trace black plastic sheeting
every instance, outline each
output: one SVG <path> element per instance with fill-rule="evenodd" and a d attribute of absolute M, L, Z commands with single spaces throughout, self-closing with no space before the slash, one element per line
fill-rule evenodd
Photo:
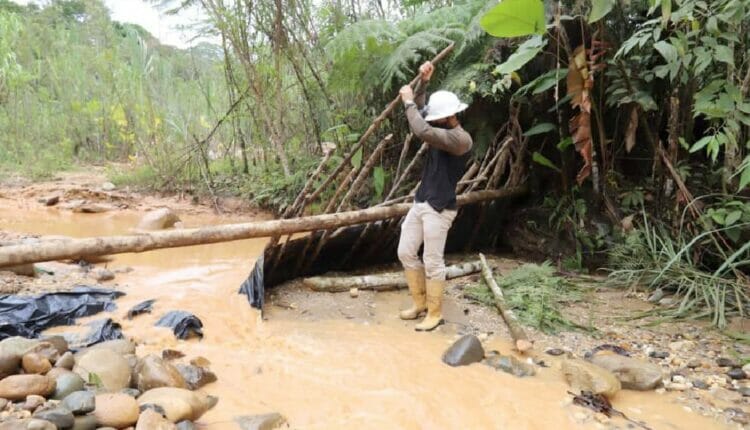
<path fill-rule="evenodd" d="M 132 320 L 135 316 L 146 313 L 151 313 L 153 305 L 155 302 L 154 298 L 150 300 L 146 300 L 132 307 L 127 313 L 127 319 Z"/>
<path fill-rule="evenodd" d="M 197 317 L 191 313 L 184 311 L 171 311 L 164 315 L 157 321 L 156 326 L 172 328 L 175 335 L 180 339 L 187 339 L 194 335 L 200 338 L 204 337 L 202 329 L 203 325 L 202 321 Z"/>
<path fill-rule="evenodd" d="M 81 286 L 77 286 L 70 291 L 43 294 L 38 296 L 0 295 L 0 340 L 14 336 L 19 336 L 29 338 L 36 338 L 46 329 L 57 326 L 75 324 L 77 318 L 93 315 L 105 311 L 111 311 L 117 308 L 113 301 L 125 294 L 119 291 Z"/>
<path fill-rule="evenodd" d="M 86 325 L 91 328 L 84 336 L 73 336 L 70 338 L 66 337 L 72 349 L 75 350 L 88 347 L 105 341 L 120 339 L 124 338 L 120 324 L 115 322 L 109 318 L 97 320 Z"/>
<path fill-rule="evenodd" d="M 282 243 L 266 248 L 263 255 L 258 258 L 252 271 L 240 287 L 239 294 L 245 294 L 251 306 L 263 310 L 265 290 L 295 278 L 314 276 L 333 271 L 351 271 L 396 262 L 401 218 L 378 221 L 372 225 L 363 239 L 358 241 L 365 225 L 357 225 L 341 229 L 335 235 L 331 235 L 313 262 L 309 260 L 322 234 L 318 232 L 311 234 L 313 238 L 312 245 L 308 246 L 308 236 L 290 241 L 285 246 L 283 254 L 277 260 L 276 255 L 282 247 Z M 500 229 L 504 224 L 510 199 L 503 199 L 481 205 L 472 205 L 462 207 L 449 233 L 446 245 L 446 253 L 470 251 L 476 249 L 490 248 L 497 249 L 502 238 Z"/>

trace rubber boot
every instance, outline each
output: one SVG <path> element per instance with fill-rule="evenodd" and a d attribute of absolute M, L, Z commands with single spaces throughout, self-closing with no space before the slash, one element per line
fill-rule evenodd
<path fill-rule="evenodd" d="M 401 311 L 399 315 L 401 319 L 408 320 L 412 320 L 418 318 L 419 315 L 426 310 L 426 296 L 425 277 L 424 270 L 420 268 L 421 269 L 405 269 L 405 275 L 408 287 L 413 300 L 413 305 L 411 308 Z"/>
<path fill-rule="evenodd" d="M 426 282 L 426 292 L 427 314 L 423 321 L 415 326 L 415 330 L 420 331 L 431 331 L 443 323 L 442 314 L 442 300 L 445 284 L 445 280 L 434 280 L 428 279 Z"/>

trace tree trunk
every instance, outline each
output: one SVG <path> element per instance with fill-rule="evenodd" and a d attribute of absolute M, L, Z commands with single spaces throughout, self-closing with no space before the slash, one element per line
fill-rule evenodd
<path fill-rule="evenodd" d="M 388 272 L 384 273 L 366 275 L 341 277 L 321 276 L 306 278 L 303 280 L 303 284 L 314 291 L 323 292 L 344 292 L 348 291 L 352 288 L 357 288 L 361 290 L 373 290 L 380 291 L 404 288 L 408 286 L 403 272 Z M 470 275 L 481 271 L 481 263 L 478 261 L 473 261 L 446 267 L 446 279 L 452 279 Z"/>
<path fill-rule="evenodd" d="M 19 245 L 0 248 L 0 267 L 4 267 L 36 262 L 134 252 L 141 252 L 156 249 L 188 246 L 248 239 L 335 228 L 402 216 L 411 208 L 412 204 L 401 204 L 393 206 L 369 208 L 362 210 L 289 219 L 225 225 L 208 227 L 155 232 L 144 234 L 76 239 L 65 241 L 45 241 L 32 245 Z M 465 205 L 495 199 L 512 197 L 522 195 L 527 191 L 524 186 L 491 191 L 482 191 L 459 196 L 457 200 L 459 205 Z"/>
<path fill-rule="evenodd" d="M 523 328 L 518 321 L 516 316 L 508 306 L 505 301 L 503 292 L 497 284 L 483 254 L 480 254 L 482 269 L 482 274 L 485 281 L 495 297 L 494 303 L 504 320 L 508 328 L 517 350 L 520 352 L 525 352 L 531 349 L 533 345 L 529 340 Z"/>

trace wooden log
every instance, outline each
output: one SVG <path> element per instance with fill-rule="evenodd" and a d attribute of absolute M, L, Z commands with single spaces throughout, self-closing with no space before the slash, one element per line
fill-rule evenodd
<path fill-rule="evenodd" d="M 314 291 L 321 292 L 347 292 L 352 288 L 356 288 L 360 290 L 373 290 L 380 291 L 404 288 L 408 286 L 403 272 L 400 271 L 366 275 L 338 277 L 332 276 L 318 276 L 303 279 L 303 284 Z M 470 275 L 481 271 L 481 261 L 473 261 L 446 267 L 446 279 L 453 279 Z"/>
<path fill-rule="evenodd" d="M 513 339 L 516 349 L 520 352 L 524 353 L 530 350 L 533 346 L 532 342 L 530 341 L 523 328 L 518 321 L 516 316 L 506 303 L 501 288 L 498 286 L 483 254 L 479 253 L 482 267 L 482 274 L 485 281 L 491 290 L 495 298 L 494 303 L 500 313 L 508 328 Z"/>
<path fill-rule="evenodd" d="M 199 228 L 162 231 L 131 235 L 86 238 L 63 241 L 40 241 L 36 243 L 10 246 L 0 248 L 0 267 L 4 267 L 36 262 L 83 257 L 147 251 L 155 249 L 179 247 L 232 241 L 252 238 L 269 237 L 294 233 L 335 228 L 403 216 L 411 208 L 412 204 L 400 204 L 391 206 L 289 219 L 233 224 Z M 457 200 L 460 206 L 495 199 L 519 196 L 527 192 L 526 187 L 517 187 L 500 190 L 481 191 L 460 196 Z"/>

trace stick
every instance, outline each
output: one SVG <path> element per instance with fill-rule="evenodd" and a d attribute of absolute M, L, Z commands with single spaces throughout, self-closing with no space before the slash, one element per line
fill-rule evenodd
<path fill-rule="evenodd" d="M 361 290 L 373 290 L 380 291 L 404 288 L 407 288 L 407 281 L 402 271 L 366 275 L 341 277 L 321 276 L 307 278 L 303 279 L 303 284 L 314 291 L 321 292 L 344 292 L 348 291 L 352 288 L 357 288 Z M 452 279 L 478 273 L 481 269 L 481 262 L 477 261 L 473 261 L 446 267 L 446 279 Z"/>
<path fill-rule="evenodd" d="M 529 340 L 524 330 L 518 321 L 516 316 L 507 305 L 504 298 L 503 292 L 497 284 L 483 254 L 479 253 L 482 266 L 482 274 L 485 281 L 491 290 L 495 298 L 494 303 L 506 324 L 513 339 L 516 349 L 520 352 L 524 353 L 532 348 L 533 344 Z"/>

